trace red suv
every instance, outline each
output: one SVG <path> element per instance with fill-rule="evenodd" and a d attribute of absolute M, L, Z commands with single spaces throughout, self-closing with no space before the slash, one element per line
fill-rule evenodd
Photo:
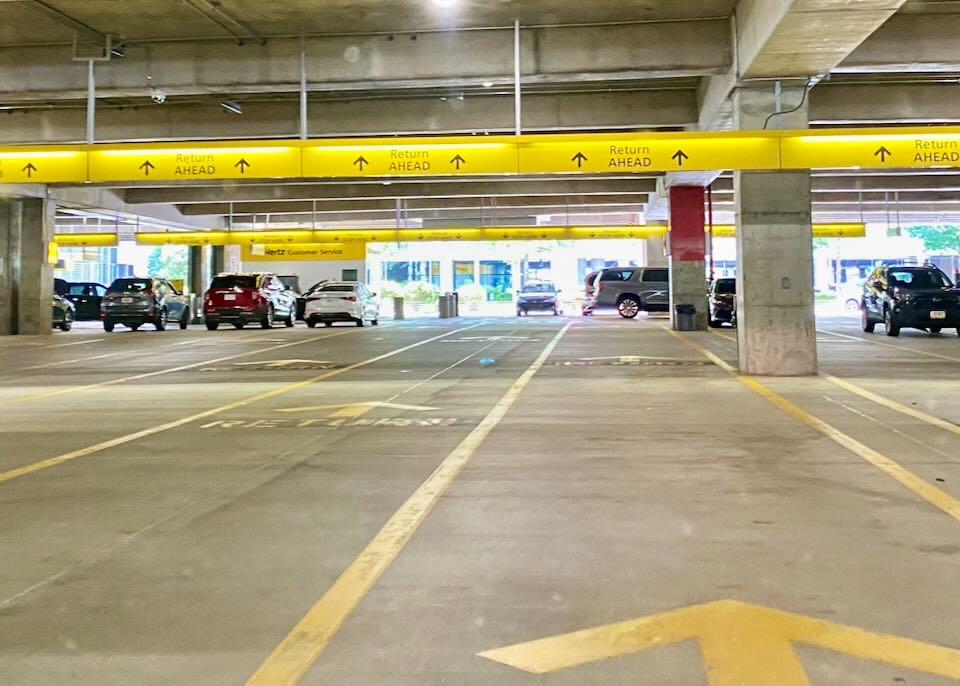
<path fill-rule="evenodd" d="M 268 273 L 246 273 L 242 274 L 222 274 L 215 277 L 204 297 L 204 315 L 207 329 L 212 331 L 218 328 L 221 322 L 233 324 L 235 328 L 240 329 L 250 322 L 260 323 L 261 327 L 267 329 L 272 327 L 276 320 L 283 321 L 287 327 L 293 327 L 296 314 L 296 297 L 288 291 L 276 275 Z"/>

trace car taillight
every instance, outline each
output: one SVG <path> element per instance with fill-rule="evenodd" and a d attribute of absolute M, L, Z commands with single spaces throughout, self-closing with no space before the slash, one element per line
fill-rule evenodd
<path fill-rule="evenodd" d="M 595 287 L 596 290 L 599 291 L 603 289 L 603 282 L 598 282 Z"/>
<path fill-rule="evenodd" d="M 354 295 L 346 295 L 348 296 L 343 296 L 343 299 L 350 301 L 356 301 L 357 297 Z"/>

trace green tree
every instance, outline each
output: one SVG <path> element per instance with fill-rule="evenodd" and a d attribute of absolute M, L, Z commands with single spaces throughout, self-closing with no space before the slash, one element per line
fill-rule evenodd
<path fill-rule="evenodd" d="M 184 246 L 161 246 L 154 249 L 148 256 L 147 265 L 149 275 L 172 279 L 187 279 L 188 273 L 188 248 Z"/>
<path fill-rule="evenodd" d="M 960 227 L 953 225 L 920 225 L 906 228 L 907 233 L 911 236 L 922 240 L 927 251 L 932 252 L 960 252 Z"/>

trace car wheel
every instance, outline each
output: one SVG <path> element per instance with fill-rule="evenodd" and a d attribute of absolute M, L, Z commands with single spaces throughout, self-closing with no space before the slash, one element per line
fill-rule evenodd
<path fill-rule="evenodd" d="M 155 323 L 155 327 L 157 331 L 164 331 L 166 327 L 168 312 L 164 308 L 161 312 Z"/>
<path fill-rule="evenodd" d="M 522 310 L 518 309 L 516 313 L 516 316 L 519 317 L 523 316 L 523 314 L 524 314 Z"/>
<path fill-rule="evenodd" d="M 939 334 L 941 333 L 942 329 L 942 327 L 937 326 L 935 327 L 930 327 L 929 329 L 929 333 L 934 335 Z"/>
<path fill-rule="evenodd" d="M 57 326 L 62 331 L 66 332 L 71 330 L 72 326 L 69 320 L 66 319 Z"/>
<path fill-rule="evenodd" d="M 179 326 L 180 330 L 185 330 L 188 328 L 190 321 L 190 314 L 191 314 L 189 309 L 185 309 L 180 321 L 179 322 Z"/>
<path fill-rule="evenodd" d="M 372 320 L 371 321 L 371 325 L 374 326 L 378 326 L 379 322 L 378 319 L 374 319 Z"/>
<path fill-rule="evenodd" d="M 845 303 L 845 307 L 846 311 L 851 312 L 858 310 L 860 308 L 860 304 L 858 300 L 854 299 L 848 299 Z"/>
<path fill-rule="evenodd" d="M 140 329 L 140 324 L 133 324 L 128 327 L 133 331 L 138 331 L 139 327 Z"/>
<path fill-rule="evenodd" d="M 708 325 L 712 328 L 721 328 L 723 324 L 724 323 L 720 320 L 710 320 Z"/>
<path fill-rule="evenodd" d="M 206 326 L 207 330 L 211 331 L 215 331 L 217 330 L 219 326 L 219 322 L 206 322 Z"/>
<path fill-rule="evenodd" d="M 897 337 L 900 333 L 900 327 L 896 322 L 895 318 L 891 310 L 888 307 L 885 311 L 885 315 L 884 324 L 885 322 L 886 335 L 892 337 Z"/>
<path fill-rule="evenodd" d="M 861 324 L 862 330 L 866 333 L 874 333 L 876 324 L 874 321 L 870 320 L 865 308 L 861 308 Z"/>
<path fill-rule="evenodd" d="M 324 322 L 325 329 L 326 328 L 331 328 L 333 324 L 332 322 Z"/>
<path fill-rule="evenodd" d="M 631 319 L 636 318 L 641 309 L 641 304 L 634 296 L 624 296 L 618 301 L 617 306 L 618 312 L 622 318 Z"/>
<path fill-rule="evenodd" d="M 267 309 L 265 314 L 261 322 L 261 328 L 265 329 L 269 329 L 273 327 L 274 323 L 274 319 L 275 315 L 274 310 L 271 304 Z"/>
<path fill-rule="evenodd" d="M 317 323 L 315 320 L 307 320 L 307 326 L 310 328 L 315 328 Z"/>
<path fill-rule="evenodd" d="M 233 325 L 235 329 L 240 330 L 244 328 L 245 324 L 242 322 L 235 322 Z"/>
<path fill-rule="evenodd" d="M 110 333 L 114 331 L 115 325 L 113 322 L 108 321 L 104 321 L 103 325 L 104 331 Z"/>
<path fill-rule="evenodd" d="M 356 326 L 359 327 L 363 327 L 364 325 L 364 321 L 361 319 L 356 321 Z"/>
<path fill-rule="evenodd" d="M 285 326 L 288 328 L 294 327 L 295 323 L 294 318 L 294 314 L 291 310 L 284 322 Z"/>

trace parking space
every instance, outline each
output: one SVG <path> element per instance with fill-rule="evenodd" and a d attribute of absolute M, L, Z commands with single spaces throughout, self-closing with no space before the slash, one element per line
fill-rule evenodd
<path fill-rule="evenodd" d="M 852 331 L 841 318 L 820 320 L 821 376 L 807 379 L 755 379 L 734 374 L 735 330 L 676 335 L 659 316 L 628 321 L 603 314 L 592 318 L 543 318 L 394 322 L 377 328 L 116 334 L 97 344 L 80 330 L 37 346 L 5 345 L 4 448 L 0 476 L 0 556 L 11 563 L 0 568 L 0 682 L 23 684 L 285 684 L 635 684 L 638 674 L 654 684 L 941 684 L 960 679 L 957 579 L 960 560 L 960 464 L 955 448 L 960 406 L 948 390 L 960 374 L 960 343 L 950 337 L 905 334 L 894 342 Z M 79 350 L 77 362 L 61 366 L 63 351 Z"/>

